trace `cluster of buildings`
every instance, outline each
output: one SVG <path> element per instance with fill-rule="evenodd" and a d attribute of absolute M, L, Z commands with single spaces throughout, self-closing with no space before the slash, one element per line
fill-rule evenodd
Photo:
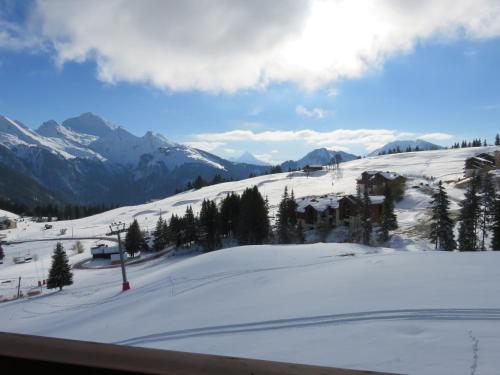
<path fill-rule="evenodd" d="M 300 198 L 296 200 L 297 204 L 296 215 L 298 220 L 304 229 L 313 229 L 319 226 L 326 226 L 330 228 L 334 228 L 340 225 L 345 225 L 352 229 L 359 223 L 359 219 L 358 208 L 362 205 L 358 197 L 353 195 L 348 195 L 340 196 L 331 194 L 327 195 L 307 197 Z M 365 171 L 357 181 L 361 194 L 367 191 L 369 195 L 371 215 L 373 223 L 379 223 L 382 215 L 383 204 L 385 199 L 384 192 L 386 187 L 390 187 L 394 198 L 397 200 L 403 197 L 406 180 L 406 178 L 396 173 L 391 172 L 373 171 Z"/>

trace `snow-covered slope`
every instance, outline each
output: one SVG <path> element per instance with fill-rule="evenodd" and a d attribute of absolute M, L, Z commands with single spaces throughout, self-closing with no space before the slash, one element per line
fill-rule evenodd
<path fill-rule="evenodd" d="M 137 219 L 143 229 L 153 230 L 159 215 L 182 214 L 189 204 L 198 212 L 203 198 L 220 199 L 231 191 L 240 192 L 254 184 L 268 197 L 273 213 L 286 185 L 299 197 L 332 193 L 354 193 L 356 177 L 366 170 L 390 170 L 409 177 L 406 195 L 396 208 L 400 228 L 390 244 L 394 249 L 335 243 L 279 246 L 268 245 L 231 248 L 203 255 L 178 255 L 127 267 L 132 291 L 120 293 L 120 269 L 74 270 L 74 285 L 42 298 L 0 304 L 0 323 L 0 330 L 104 342 L 343 367 L 420 374 L 470 374 L 472 369 L 477 373 L 493 374 L 500 366 L 500 309 L 496 297 L 500 291 L 500 252 L 454 253 L 426 251 L 432 248 L 417 227 L 427 221 L 431 187 L 439 179 L 444 180 L 454 211 L 464 192 L 454 185 L 462 177 L 465 158 L 480 152 L 492 152 L 500 147 L 488 147 L 417 152 L 373 157 L 343 163 L 339 171 L 305 174 L 298 172 L 269 175 L 211 186 L 144 205 L 124 207 L 80 220 L 53 223 L 53 229 L 42 231 L 43 223 L 19 222 L 17 228 L 6 232 L 7 240 L 65 238 L 105 235 L 111 222 Z M 51 253 L 55 244 L 55 240 L 5 246 L 6 260 L 0 267 L 0 280 L 16 280 L 21 274 L 28 286 L 47 274 Z M 39 256 L 39 261 L 20 265 L 13 264 L 12 257 L 28 254 Z M 89 256 L 89 247 L 97 241 L 85 240 L 86 253 L 69 257 L 72 264 Z M 1 283 L 0 294 L 10 294 L 16 287 Z M 59 235 L 62 228 L 69 229 L 67 235 Z M 69 249 L 74 240 L 63 243 Z"/>
<path fill-rule="evenodd" d="M 0 217 L 16 218 L 20 217 L 18 215 L 5 210 L 1 210 L 0 208 Z"/>
<path fill-rule="evenodd" d="M 315 244 L 317 245 L 257 246 L 233 248 L 193 257 L 177 256 L 127 268 L 132 289 L 125 293 L 119 293 L 121 273 L 119 269 L 75 270 L 74 285 L 45 297 L 0 304 L 0 315 L 9 319 L 0 319 L 0 330 L 14 332 L 129 345 L 362 369 L 418 374 L 471 374 L 471 368 L 482 374 L 494 374 L 500 365 L 500 309 L 494 296 L 498 295 L 500 282 L 500 253 L 404 252 L 346 244 Z M 40 244 L 48 254 L 54 244 Z M 19 266 L 30 266 L 36 281 L 34 263 Z M 38 261 L 38 273 L 46 271 Z M 10 266 L 9 274 L 13 277 L 18 275 Z"/>
<path fill-rule="evenodd" d="M 190 204 L 195 212 L 200 210 L 203 198 L 221 200 L 229 192 L 241 193 L 245 188 L 256 185 L 261 193 L 269 199 L 272 215 L 281 198 L 285 187 L 294 191 L 296 198 L 313 195 L 332 194 L 354 194 L 356 190 L 356 180 L 363 171 L 370 170 L 391 171 L 416 178 L 415 184 L 422 182 L 422 176 L 433 177 L 436 181 L 443 179 L 453 200 L 453 209 L 457 208 L 458 200 L 463 197 L 463 190 L 454 187 L 456 180 L 463 177 L 464 160 L 468 157 L 483 152 L 492 152 L 500 147 L 492 147 L 471 148 L 414 152 L 364 158 L 343 163 L 339 171 L 330 172 L 322 171 L 313 173 L 308 176 L 301 172 L 283 173 L 260 176 L 249 179 L 224 183 L 182 193 L 154 202 L 136 206 L 123 207 L 87 218 L 69 222 L 54 222 L 54 233 L 47 231 L 40 233 L 42 224 L 31 223 L 30 230 L 19 230 L 11 234 L 11 239 L 31 238 L 35 231 L 37 238 L 41 235 L 51 237 L 61 228 L 73 226 L 75 235 L 102 235 L 107 232 L 109 223 L 116 221 L 131 222 L 134 218 L 145 228 L 153 229 L 159 215 L 169 216 L 173 214 L 182 215 Z M 419 211 L 412 210 L 418 202 L 411 201 L 401 209 L 410 208 L 411 215 L 415 215 L 428 205 L 429 195 L 418 189 L 411 189 L 413 182 L 409 182 L 408 199 L 418 199 Z M 430 183 L 424 179 L 423 183 Z"/>
<path fill-rule="evenodd" d="M 396 149 L 399 147 L 400 150 L 404 152 L 409 146 L 412 150 L 417 147 L 421 150 L 433 150 L 442 149 L 442 146 L 437 145 L 427 141 L 418 139 L 416 140 L 400 140 L 391 142 L 378 149 L 375 150 L 370 153 L 369 156 L 374 156 L 378 155 L 382 152 L 388 152 Z"/>

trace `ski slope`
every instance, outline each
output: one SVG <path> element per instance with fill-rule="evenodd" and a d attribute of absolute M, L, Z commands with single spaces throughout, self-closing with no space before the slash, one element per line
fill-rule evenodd
<path fill-rule="evenodd" d="M 247 187 L 255 185 L 267 196 L 274 212 L 286 185 L 299 197 L 332 193 L 355 193 L 355 179 L 364 171 L 376 169 L 398 172 L 410 177 L 405 197 L 396 208 L 400 228 L 387 248 L 335 243 L 298 245 L 273 245 L 236 247 L 201 255 L 179 253 L 128 267 L 128 275 L 133 289 L 120 293 L 121 273 L 119 269 L 74 269 L 74 284 L 60 292 L 45 292 L 42 296 L 0 304 L 0 331 L 5 331 L 131 345 L 351 368 L 418 374 L 496 374 L 500 364 L 498 353 L 500 346 L 500 254 L 496 252 L 456 253 L 429 251 L 430 245 L 415 228 L 426 222 L 430 191 L 434 182 L 425 177 L 443 180 L 452 199 L 453 210 L 464 193 L 454 185 L 463 175 L 464 159 L 474 154 L 499 148 L 481 148 L 433 151 L 372 157 L 343 163 L 341 173 L 319 172 L 308 177 L 300 172 L 276 174 L 211 186 L 139 206 L 124 207 L 80 220 L 53 223 L 54 229 L 43 230 L 44 223 L 18 222 L 18 228 L 2 232 L 11 240 L 48 239 L 44 242 L 28 242 L 4 247 L 6 258 L 0 268 L 0 281 L 23 279 L 36 290 L 36 281 L 47 274 L 56 239 L 76 237 L 96 237 L 105 235 L 111 222 L 138 219 L 143 228 L 152 230 L 159 215 L 183 214 L 189 204 L 197 212 L 204 198 L 221 199 L 230 191 L 241 192 Z M 68 257 L 72 264 L 89 257 L 89 249 L 97 240 L 82 240 L 87 252 Z M 13 264 L 12 257 L 26 254 L 37 255 L 37 260 L 24 264 Z M 16 289 L 12 282 L 0 285 L 0 295 Z M 63 245 L 68 249 L 76 242 L 68 239 Z M 66 235 L 59 235 L 61 227 L 68 229 Z"/>
<path fill-rule="evenodd" d="M 0 330 L 120 344 L 344 367 L 418 374 L 495 374 L 500 366 L 500 306 L 496 297 L 500 290 L 500 254 L 494 252 L 476 253 L 410 252 L 348 244 L 315 244 L 307 245 L 272 246 L 268 245 L 232 248 L 197 256 L 177 256 L 127 268 L 132 289 L 120 294 L 120 269 L 90 270 L 75 270 L 75 284 L 61 291 L 31 299 L 0 304 Z"/>

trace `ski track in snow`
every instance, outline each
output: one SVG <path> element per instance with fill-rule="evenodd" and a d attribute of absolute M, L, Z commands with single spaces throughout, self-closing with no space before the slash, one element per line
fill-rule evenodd
<path fill-rule="evenodd" d="M 472 342 L 472 359 L 471 370 L 470 375 L 475 375 L 476 373 L 477 368 L 478 364 L 478 359 L 479 357 L 478 352 L 479 348 L 478 347 L 479 341 L 473 334 L 471 330 L 469 330 L 468 333 L 470 338 Z"/>
<path fill-rule="evenodd" d="M 156 342 L 204 336 L 234 334 L 287 329 L 295 329 L 314 326 L 346 324 L 373 321 L 392 321 L 403 320 L 407 321 L 432 320 L 436 321 L 451 320 L 468 321 L 472 320 L 481 321 L 500 321 L 500 308 L 488 308 L 466 309 L 451 308 L 447 309 L 410 309 L 373 311 L 315 316 L 309 316 L 303 317 L 224 325 L 170 331 L 135 337 L 115 342 L 115 344 L 126 345 L 141 345 Z M 469 332 L 473 345 L 473 363 L 471 367 L 471 375 L 475 374 L 478 357 L 478 340 Z"/>

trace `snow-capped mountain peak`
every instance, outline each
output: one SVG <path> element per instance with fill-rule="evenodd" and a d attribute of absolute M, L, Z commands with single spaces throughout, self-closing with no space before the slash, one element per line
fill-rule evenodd
<path fill-rule="evenodd" d="M 119 127 L 113 124 L 90 112 L 82 114 L 79 116 L 67 119 L 62 124 L 63 126 L 72 130 L 79 133 L 88 134 L 100 137 L 107 136 L 113 133 L 114 130 Z"/>
<path fill-rule="evenodd" d="M 236 158 L 233 158 L 230 160 L 239 163 L 244 163 L 248 164 L 265 166 L 269 166 L 270 164 L 258 159 L 254 155 L 247 151 L 245 151 L 242 155 Z"/>

